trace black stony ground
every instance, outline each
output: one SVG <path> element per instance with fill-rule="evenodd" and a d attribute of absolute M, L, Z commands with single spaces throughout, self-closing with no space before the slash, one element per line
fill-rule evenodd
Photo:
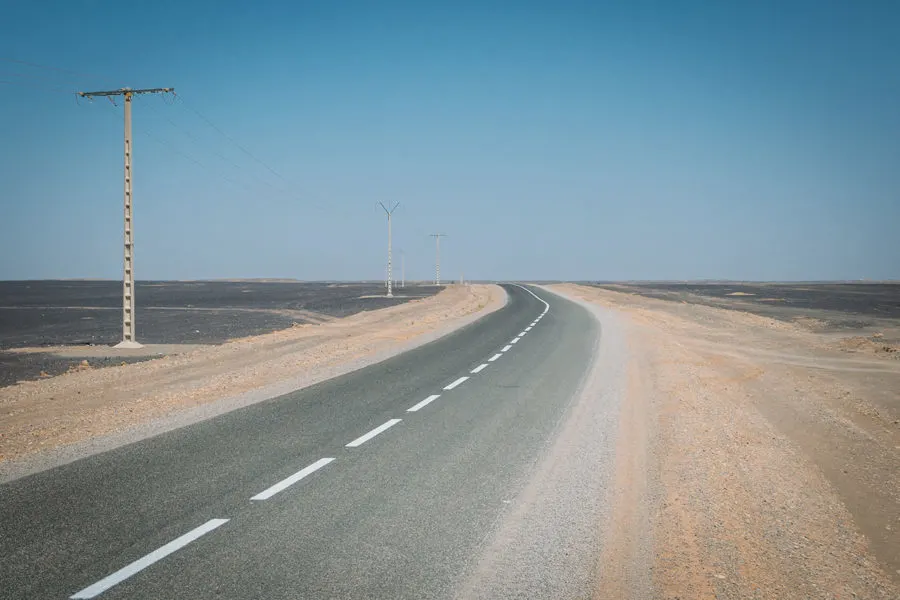
<path fill-rule="evenodd" d="M 790 320 L 802 315 L 819 317 L 838 328 L 858 328 L 867 326 L 884 319 L 900 319 L 900 283 L 743 283 L 591 283 L 597 286 L 672 301 L 681 301 L 744 311 L 782 320 Z"/>
<path fill-rule="evenodd" d="M 394 299 L 383 298 L 385 287 L 378 283 L 333 283 L 226 281 L 146 282 L 136 284 L 137 340 L 149 344 L 214 344 L 237 338 L 271 332 L 300 323 L 315 321 L 317 316 L 337 318 L 398 304 L 435 294 L 439 288 L 432 286 L 410 286 L 397 290 Z M 49 280 L 45 281 L 0 281 L 0 386 L 39 376 L 42 371 L 50 375 L 62 373 L 81 360 L 62 359 L 46 354 L 12 354 L 3 350 L 23 347 L 113 345 L 122 339 L 122 283 L 113 281 L 70 281 Z M 122 363 L 122 358 L 92 359 L 92 366 Z"/>

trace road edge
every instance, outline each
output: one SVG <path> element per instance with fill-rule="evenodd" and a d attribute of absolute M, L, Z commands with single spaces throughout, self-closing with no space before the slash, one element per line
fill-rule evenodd
<path fill-rule="evenodd" d="M 657 597 L 651 570 L 654 560 L 653 524 L 651 511 L 659 492 L 652 466 L 654 452 L 650 402 L 643 389 L 640 366 L 629 335 L 627 315 L 566 293 L 565 291 L 542 285 L 537 287 L 582 306 L 600 322 L 602 339 L 604 325 L 614 321 L 625 355 L 622 359 L 623 390 L 621 394 L 614 450 L 613 475 L 608 493 L 609 505 L 602 531 L 593 598 L 649 599 Z"/>
<path fill-rule="evenodd" d="M 332 366 L 311 377 L 303 374 L 285 379 L 232 396 L 228 396 L 200 405 L 172 412 L 152 420 L 131 426 L 123 430 L 82 440 L 0 463 L 0 484 L 6 483 L 168 432 L 211 419 L 229 412 L 307 388 L 387 360 L 442 338 L 478 321 L 503 308 L 509 303 L 509 295 L 503 287 L 497 284 L 488 284 L 502 291 L 501 302 L 487 304 L 479 310 L 454 320 L 444 322 L 435 329 L 366 356 Z"/>

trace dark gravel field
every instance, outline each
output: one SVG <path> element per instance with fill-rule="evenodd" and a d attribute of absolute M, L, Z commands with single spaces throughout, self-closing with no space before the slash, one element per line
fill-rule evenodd
<path fill-rule="evenodd" d="M 137 340 L 145 344 L 216 344 L 231 339 L 265 333 L 289 327 L 294 323 L 307 323 L 348 316 L 363 311 L 381 308 L 436 294 L 439 288 L 432 286 L 411 286 L 395 290 L 396 298 L 384 299 L 385 287 L 378 283 L 330 283 L 231 281 L 162 282 L 144 281 L 136 284 Z M 121 281 L 63 281 L 0 281 L 0 385 L 8 385 L 18 380 L 36 378 L 42 371 L 51 375 L 63 372 L 81 360 L 63 359 L 46 354 L 14 354 L 3 350 L 27 347 L 113 345 L 121 341 Z M 116 358 L 91 360 L 99 366 L 143 359 L 138 357 Z"/>
<path fill-rule="evenodd" d="M 726 283 L 721 284 L 691 283 L 641 283 L 631 284 L 609 283 L 591 283 L 596 286 L 618 291 L 624 291 L 661 299 L 703 304 L 723 308 L 742 310 L 769 317 L 790 321 L 800 315 L 816 316 L 839 328 L 855 328 L 864 327 L 882 319 L 900 319 L 900 283 Z"/>

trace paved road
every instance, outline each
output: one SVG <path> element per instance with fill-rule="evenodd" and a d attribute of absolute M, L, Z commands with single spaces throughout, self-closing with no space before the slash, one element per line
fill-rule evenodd
<path fill-rule="evenodd" d="M 540 495 L 530 488 L 560 433 L 572 419 L 600 332 L 596 320 L 583 308 L 535 288 L 547 304 L 522 287 L 506 286 L 510 299 L 508 306 L 453 334 L 408 353 L 339 378 L 223 416 L 0 486 L 0 598 L 438 598 L 475 595 L 494 586 L 507 596 L 546 597 L 589 584 L 591 560 L 559 560 L 568 553 L 563 535 L 571 520 L 593 503 L 596 490 L 557 490 L 558 496 L 532 509 L 533 516 L 557 533 L 516 533 L 507 526 Z M 542 564 L 558 564 L 577 572 L 536 578 L 514 577 L 496 554 L 509 535 L 530 547 L 538 574 Z M 604 416 L 589 428 L 609 440 L 616 420 Z M 591 450 L 585 473 L 595 473 L 593 461 L 610 461 Z"/>

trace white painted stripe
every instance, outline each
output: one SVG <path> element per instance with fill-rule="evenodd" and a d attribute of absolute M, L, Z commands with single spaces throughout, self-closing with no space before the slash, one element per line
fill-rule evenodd
<path fill-rule="evenodd" d="M 431 395 L 422 401 L 407 410 L 407 412 L 416 412 L 429 404 L 440 397 L 440 395 Z"/>
<path fill-rule="evenodd" d="M 516 285 L 527 292 L 533 296 L 545 305 L 545 310 L 541 313 L 542 315 L 547 313 L 549 309 L 549 304 L 529 289 L 521 285 L 515 284 Z"/>
<path fill-rule="evenodd" d="M 335 460 L 334 458 L 323 458 L 308 466 L 251 498 L 251 500 L 266 500 L 318 470 Z"/>
<path fill-rule="evenodd" d="M 511 345 L 507 345 L 500 351 L 502 352 L 506 352 L 511 349 Z"/>
<path fill-rule="evenodd" d="M 112 587 L 178 550 L 202 536 L 228 522 L 228 519 L 211 519 L 211 520 L 119 570 L 94 584 L 69 597 L 73 599 L 87 599 L 95 597 Z"/>
<path fill-rule="evenodd" d="M 488 365 L 487 363 L 483 363 L 471 371 L 472 374 L 475 374 L 479 373 L 487 367 Z"/>
<path fill-rule="evenodd" d="M 518 337 L 522 337 L 526 335 L 528 330 L 521 331 Z"/>
<path fill-rule="evenodd" d="M 346 447 L 357 447 L 368 441 L 401 421 L 401 419 L 392 419 L 377 427 L 360 437 L 347 444 Z"/>
<path fill-rule="evenodd" d="M 511 340 L 510 344 L 515 344 L 522 338 L 516 337 L 515 339 Z"/>
<path fill-rule="evenodd" d="M 503 354 L 497 353 L 499 354 L 496 354 L 487 361 L 489 362 L 493 362 L 499 359 L 502 355 Z"/>
<path fill-rule="evenodd" d="M 528 326 L 530 327 L 526 327 L 524 331 L 527 332 L 528 332 L 534 327 L 532 326 Z"/>
<path fill-rule="evenodd" d="M 455 388 L 463 383 L 469 379 L 469 377 L 467 376 L 463 376 L 458 379 L 452 383 L 443 388 L 445 390 L 451 390 Z"/>

